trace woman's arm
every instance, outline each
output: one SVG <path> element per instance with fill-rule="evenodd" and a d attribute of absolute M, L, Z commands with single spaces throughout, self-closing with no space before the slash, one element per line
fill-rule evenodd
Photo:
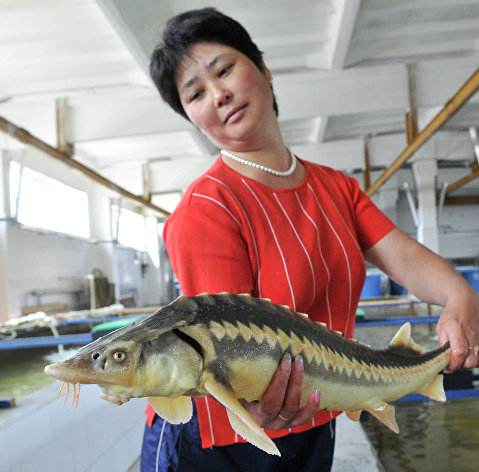
<path fill-rule="evenodd" d="M 478 356 L 472 347 L 479 345 L 479 295 L 459 273 L 446 261 L 398 229 L 394 229 L 372 247 L 364 252 L 365 259 L 380 269 L 420 299 L 444 307 L 436 329 L 438 334 L 440 345 L 450 340 L 452 351 L 452 355 L 448 370 L 452 371 L 462 368 L 471 368 L 478 365 Z"/>

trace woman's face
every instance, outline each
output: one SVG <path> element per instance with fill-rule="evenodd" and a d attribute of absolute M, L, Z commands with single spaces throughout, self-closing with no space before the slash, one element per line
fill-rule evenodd
<path fill-rule="evenodd" d="M 217 43 L 202 42 L 193 45 L 182 59 L 177 72 L 176 83 L 182 105 L 190 120 L 214 143 L 219 147 L 234 151 L 246 151 L 258 146 L 276 121 L 276 117 L 273 107 L 273 97 L 271 89 L 271 74 L 265 66 L 263 72 L 245 55 L 233 48 Z"/>

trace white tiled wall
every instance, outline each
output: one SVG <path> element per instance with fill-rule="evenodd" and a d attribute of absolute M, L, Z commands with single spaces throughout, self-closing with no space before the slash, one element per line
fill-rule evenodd
<path fill-rule="evenodd" d="M 36 305 L 36 298 L 27 296 L 31 291 L 58 290 L 58 293 L 43 296 L 39 304 L 60 303 L 67 303 L 73 310 L 78 308 L 71 305 L 74 301 L 70 295 L 60 293 L 62 289 L 76 289 L 81 290 L 86 288 L 86 275 L 99 268 L 110 281 L 120 287 L 135 288 L 138 306 L 156 306 L 162 303 L 161 275 L 147 255 L 142 256 L 148 265 L 144 277 L 141 273 L 141 267 L 138 260 L 139 252 L 131 248 L 119 247 L 110 242 L 101 243 L 65 237 L 52 233 L 43 234 L 10 224 L 6 233 L 8 250 L 6 264 L 9 289 L 8 293 L 11 316 L 19 314 L 23 304 Z"/>
<path fill-rule="evenodd" d="M 96 386 L 82 386 L 77 412 L 71 405 L 71 395 L 67 406 L 63 404 L 63 399 L 57 403 L 55 400 L 60 382 L 47 386 L 47 387 L 27 397 L 19 398 L 17 407 L 7 410 L 0 410 L 0 471 L 5 472 L 62 472 L 66 470 L 76 472 L 125 472 L 140 454 L 141 443 L 145 421 L 144 411 L 147 403 L 144 399 L 134 399 L 120 407 L 99 399 L 100 389 Z"/>

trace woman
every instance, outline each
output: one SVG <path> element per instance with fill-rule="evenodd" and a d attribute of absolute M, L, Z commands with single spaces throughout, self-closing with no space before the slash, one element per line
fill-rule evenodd
<path fill-rule="evenodd" d="M 170 20 L 164 32 L 163 41 L 152 54 L 150 72 L 163 98 L 176 111 L 191 121 L 209 139 L 222 150 L 221 155 L 207 172 L 191 185 L 165 227 L 164 238 L 172 264 L 184 294 L 193 295 L 203 292 L 249 293 L 309 314 L 311 318 L 352 337 L 356 309 L 365 276 L 365 260 L 374 264 L 420 298 L 445 307 L 437 328 L 441 345 L 449 340 L 453 349 L 450 370 L 477 365 L 477 355 L 472 348 L 479 343 L 479 296 L 446 262 L 397 229 L 374 205 L 360 189 L 356 181 L 330 168 L 306 162 L 293 155 L 284 144 L 277 121 L 277 106 L 272 88 L 272 76 L 262 59 L 262 54 L 239 23 L 213 9 L 208 8 L 184 13 Z M 164 422 L 149 409 L 142 456 L 142 470 L 209 470 L 301 470 L 330 471 L 334 446 L 334 419 L 340 412 L 319 411 L 320 392 L 311 393 L 306 406 L 299 408 L 303 371 L 302 360 L 284 357 L 261 402 L 244 404 L 255 419 L 275 441 L 281 453 L 281 458 L 270 456 L 241 440 L 230 427 L 224 410 L 211 399 L 197 399 L 194 417 L 187 425 L 173 426 Z"/>

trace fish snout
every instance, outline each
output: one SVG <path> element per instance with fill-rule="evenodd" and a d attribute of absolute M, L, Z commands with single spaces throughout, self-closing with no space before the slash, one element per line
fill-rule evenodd
<path fill-rule="evenodd" d="M 56 364 L 49 364 L 51 365 L 47 365 L 44 369 L 44 373 L 50 376 L 55 377 L 55 368 Z"/>
<path fill-rule="evenodd" d="M 44 368 L 44 373 L 56 379 L 61 381 L 70 383 L 74 383 L 78 382 L 77 377 L 73 372 L 70 372 L 62 368 L 62 363 L 56 363 L 48 365 Z"/>

